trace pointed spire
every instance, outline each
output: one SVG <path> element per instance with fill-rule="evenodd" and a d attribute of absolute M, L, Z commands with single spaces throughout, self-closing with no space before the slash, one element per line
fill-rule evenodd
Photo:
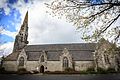
<path fill-rule="evenodd" d="M 24 19 L 23 23 L 19 32 L 20 33 L 23 31 L 25 31 L 25 27 L 28 27 L 28 11 L 27 11 L 25 16 Z"/>
<path fill-rule="evenodd" d="M 24 20 L 24 22 L 28 22 L 28 12 L 27 10 Z"/>
<path fill-rule="evenodd" d="M 22 24 L 19 32 L 16 36 L 14 44 L 13 52 L 23 49 L 28 43 L 27 39 L 28 37 L 28 10 L 25 16 L 23 24 Z"/>

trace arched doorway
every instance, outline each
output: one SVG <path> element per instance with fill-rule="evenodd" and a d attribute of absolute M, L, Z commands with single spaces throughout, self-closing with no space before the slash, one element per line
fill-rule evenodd
<path fill-rule="evenodd" d="M 43 64 L 40 68 L 40 73 L 44 73 L 44 67 Z"/>

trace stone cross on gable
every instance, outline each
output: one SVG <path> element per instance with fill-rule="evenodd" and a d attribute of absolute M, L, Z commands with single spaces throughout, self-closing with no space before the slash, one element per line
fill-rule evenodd
<path fill-rule="evenodd" d="M 48 52 L 44 50 L 43 51 L 42 49 L 42 53 L 45 54 Z"/>
<path fill-rule="evenodd" d="M 43 49 L 42 51 L 43 55 L 45 52 Z"/>
<path fill-rule="evenodd" d="M 66 48 L 65 47 L 62 53 L 67 54 L 69 53 L 68 49 Z"/>

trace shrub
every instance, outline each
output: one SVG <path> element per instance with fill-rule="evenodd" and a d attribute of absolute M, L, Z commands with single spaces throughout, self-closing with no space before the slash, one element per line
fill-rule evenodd
<path fill-rule="evenodd" d="M 0 67 L 0 73 L 4 73 L 5 72 L 5 68 L 4 67 Z"/>
<path fill-rule="evenodd" d="M 24 68 L 19 68 L 21 69 L 18 69 L 17 73 L 20 74 L 27 74 L 31 72 L 29 72 Z"/>
<path fill-rule="evenodd" d="M 65 68 L 65 72 L 74 72 L 75 70 L 71 68 Z"/>
<path fill-rule="evenodd" d="M 78 71 L 73 71 L 69 72 L 65 71 L 55 71 L 51 72 L 49 71 L 45 71 L 45 74 L 80 74 L 80 72 Z"/>
<path fill-rule="evenodd" d="M 108 68 L 106 71 L 109 73 L 116 73 L 115 69 L 113 68 Z"/>
<path fill-rule="evenodd" d="M 96 73 L 94 67 L 91 67 L 87 69 L 86 72 L 92 74 L 106 74 L 108 72 L 104 69 L 99 67 L 98 66 L 97 71 Z"/>
<path fill-rule="evenodd" d="M 0 74 L 16 74 L 16 71 L 6 71 L 4 67 L 1 67 L 0 70 Z"/>
<path fill-rule="evenodd" d="M 86 71 L 89 71 L 87 72 L 91 71 L 95 71 L 93 67 L 88 68 Z"/>
<path fill-rule="evenodd" d="M 87 73 L 93 73 L 91 74 L 96 73 L 94 69 L 94 67 L 91 67 L 87 69 L 86 72 Z"/>
<path fill-rule="evenodd" d="M 79 71 L 80 74 L 88 74 L 88 72 L 86 71 Z"/>
<path fill-rule="evenodd" d="M 105 69 L 98 67 L 97 69 L 97 73 L 102 74 L 106 74 L 107 73 Z"/>

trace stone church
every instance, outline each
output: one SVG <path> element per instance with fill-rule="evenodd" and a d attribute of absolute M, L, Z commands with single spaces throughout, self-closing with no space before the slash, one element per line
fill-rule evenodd
<path fill-rule="evenodd" d="M 96 51 L 96 43 L 79 43 L 61 44 L 53 44 L 35 45 L 28 45 L 28 40 L 27 42 L 28 34 L 28 11 L 25 16 L 25 18 L 19 32 L 16 36 L 14 44 L 13 52 L 5 58 L 4 64 L 3 65 L 5 69 L 5 70 L 10 71 L 16 71 L 20 69 L 20 68 L 24 68 L 28 71 L 33 71 L 35 70 L 40 72 L 51 71 L 63 71 L 67 68 L 70 68 L 75 70 L 76 71 L 86 70 L 87 69 L 91 67 L 94 67 L 94 54 Z"/>

